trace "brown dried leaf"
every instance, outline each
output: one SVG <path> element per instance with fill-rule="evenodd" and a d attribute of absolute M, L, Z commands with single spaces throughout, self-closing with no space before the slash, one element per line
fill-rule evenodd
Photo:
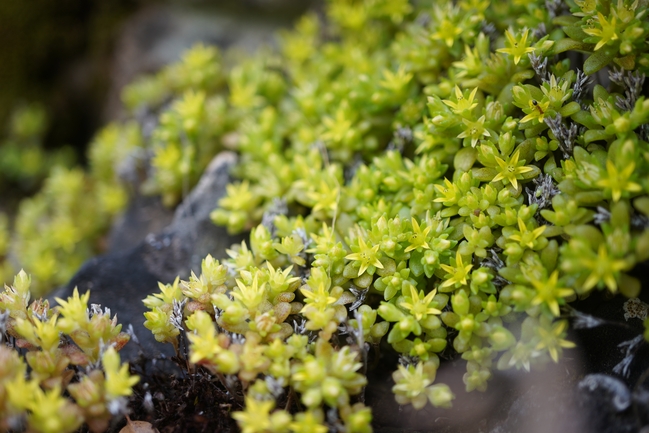
<path fill-rule="evenodd" d="M 119 433 L 160 433 L 151 423 L 143 421 L 132 421 L 127 415 L 126 417 L 127 421 L 127 425 L 121 429 Z"/>

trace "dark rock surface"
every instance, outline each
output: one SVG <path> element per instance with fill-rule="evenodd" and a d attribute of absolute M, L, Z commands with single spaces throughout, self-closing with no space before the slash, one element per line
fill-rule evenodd
<path fill-rule="evenodd" d="M 161 232 L 173 221 L 174 215 L 173 209 L 168 208 L 164 206 L 159 196 L 148 196 L 137 193 L 133 193 L 129 200 L 129 203 L 125 211 L 114 223 L 107 240 L 107 251 L 114 253 L 128 250 L 137 246 L 148 234 Z"/>
<path fill-rule="evenodd" d="M 158 291 L 158 282 L 170 283 L 178 276 L 186 279 L 192 270 L 200 274 L 200 263 L 208 253 L 218 258 L 224 258 L 226 248 L 242 238 L 228 235 L 225 228 L 215 226 L 208 217 L 219 199 L 225 192 L 225 187 L 230 179 L 229 172 L 236 160 L 234 153 L 224 152 L 214 158 L 194 189 L 177 208 L 172 222 L 160 232 L 148 234 L 144 239 L 131 248 L 121 248 L 87 261 L 66 286 L 48 296 L 51 300 L 56 297 L 65 298 L 71 295 L 76 286 L 81 293 L 91 290 L 90 302 L 110 308 L 124 326 L 125 331 L 131 324 L 140 346 L 130 341 L 120 353 L 124 359 L 134 360 L 142 348 L 146 356 L 153 356 L 161 351 L 171 354 L 171 346 L 157 343 L 150 331 L 143 326 L 145 308 L 141 301 L 148 295 Z M 125 238 L 130 232 L 113 236 Z"/>
<path fill-rule="evenodd" d="M 598 373 L 588 375 L 579 382 L 578 386 L 580 402 L 584 412 L 591 414 L 589 421 L 591 431 L 616 433 L 637 431 L 642 426 L 637 424 L 630 409 L 633 402 L 631 393 L 624 382 L 612 376 Z"/>

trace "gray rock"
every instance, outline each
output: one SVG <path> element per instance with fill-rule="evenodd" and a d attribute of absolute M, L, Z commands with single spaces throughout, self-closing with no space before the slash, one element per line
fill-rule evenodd
<path fill-rule="evenodd" d="M 145 307 L 141 300 L 158 290 L 158 282 L 170 283 L 178 276 L 186 279 L 192 270 L 199 274 L 201 261 L 208 253 L 217 258 L 225 258 L 225 249 L 243 238 L 229 235 L 225 228 L 216 226 L 209 220 L 209 214 L 223 194 L 230 179 L 229 173 L 236 160 L 235 154 L 226 151 L 213 159 L 195 188 L 176 210 L 172 223 L 159 233 L 150 235 L 130 249 L 114 251 L 87 261 L 65 287 L 56 291 L 49 296 L 50 301 L 56 297 L 65 298 L 71 295 L 76 286 L 81 293 L 91 290 L 90 303 L 100 304 L 116 313 L 125 330 L 131 324 L 140 346 L 130 341 L 120 353 L 124 359 L 133 361 L 142 351 L 148 358 L 162 353 L 172 355 L 171 346 L 157 343 L 150 331 L 143 327 Z"/>
<path fill-rule="evenodd" d="M 225 187 L 229 181 L 229 169 L 236 163 L 236 157 L 234 153 L 224 152 L 219 155 L 209 164 L 199 182 L 188 196 L 177 208 L 172 223 L 159 234 L 151 234 L 146 237 L 145 242 L 149 247 L 149 251 L 144 258 L 148 270 L 162 280 L 171 281 L 177 276 L 188 279 L 191 269 L 199 273 L 201 261 L 208 253 L 216 257 L 225 257 L 225 251 L 232 243 L 242 241 L 242 236 L 229 236 L 225 228 L 216 226 L 212 222 L 209 215 L 216 206 L 217 201 L 225 192 Z"/>
<path fill-rule="evenodd" d="M 620 379 L 604 374 L 588 374 L 578 384 L 578 398 L 582 411 L 589 414 L 588 422 L 590 431 L 605 433 L 629 433 L 638 431 L 641 426 L 631 407 L 632 403 L 632 395 L 626 384 Z"/>
<path fill-rule="evenodd" d="M 114 222 L 108 237 L 108 242 L 107 251 L 113 253 L 130 250 L 136 246 L 141 242 L 151 233 L 161 232 L 166 227 L 173 221 L 173 210 L 164 206 L 159 196 L 148 196 L 137 193 L 131 196 L 127 208 L 121 216 Z"/>
<path fill-rule="evenodd" d="M 610 404 L 611 410 L 615 412 L 622 412 L 631 406 L 631 393 L 625 384 L 619 379 L 603 374 L 590 374 L 580 381 L 578 387 L 580 391 L 584 392 L 593 393 L 598 390 L 601 395 L 606 397 Z"/>

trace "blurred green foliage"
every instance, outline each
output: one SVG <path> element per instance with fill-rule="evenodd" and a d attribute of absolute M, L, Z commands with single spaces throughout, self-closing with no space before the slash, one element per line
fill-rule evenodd
<path fill-rule="evenodd" d="M 135 151 L 149 155 L 143 191 L 160 195 L 172 207 L 187 194 L 213 156 L 223 149 L 235 149 L 240 156 L 233 183 L 212 214 L 212 219 L 232 232 L 250 231 L 249 242 L 233 246 L 222 263 L 207 256 L 199 274 L 160 287 L 160 293 L 147 297 L 146 325 L 159 341 L 172 343 L 180 356 L 211 371 L 232 396 L 245 393 L 244 408 L 233 415 L 244 431 L 325 431 L 334 424 L 347 431 L 371 431 L 371 414 L 356 396 L 363 392 L 369 345 L 378 345 L 384 337 L 402 364 L 393 374 L 395 399 L 401 404 L 449 406 L 454 394 L 448 386 L 434 381 L 442 354 L 466 360 L 465 391 L 485 390 L 494 369 L 527 369 L 558 359 L 575 344 L 566 339 L 571 302 L 598 290 L 637 298 L 642 284 L 628 272 L 649 256 L 649 108 L 644 83 L 649 64 L 647 1 L 505 2 L 473 1 L 329 0 L 323 17 L 311 12 L 300 19 L 293 30 L 278 34 L 278 49 L 264 49 L 227 67 L 231 54 L 200 45 L 157 74 L 137 80 L 122 96 L 133 117 L 100 133 L 90 153 L 93 172 L 85 183 L 77 171 L 55 171 L 37 200 L 27 202 L 17 220 L 17 246 L 33 230 L 53 234 L 31 269 L 36 275 L 84 246 L 85 234 L 69 214 L 104 223 L 124 202 L 95 195 L 102 185 L 120 195 L 116 173 Z M 186 354 L 179 343 L 185 329 L 190 343 Z M 88 228 L 91 240 L 101 229 L 99 223 Z M 289 410 L 298 398 L 304 410 Z"/>
<path fill-rule="evenodd" d="M 330 0 L 325 8 L 328 21 L 310 13 L 279 37 L 279 50 L 262 51 L 224 72 L 224 78 L 179 91 L 167 74 L 183 69 L 182 63 L 127 89 L 123 97 L 131 107 L 162 107 L 158 129 L 151 181 L 170 203 L 179 198 L 180 185 L 163 179 L 192 179 L 184 163 L 205 146 L 190 138 L 180 145 L 168 119 L 173 116 L 189 138 L 205 133 L 213 144 L 240 152 L 235 181 L 211 217 L 232 232 L 251 230 L 250 241 L 233 248 L 224 262 L 222 284 L 214 286 L 199 276 L 177 283 L 145 301 L 151 309 L 146 324 L 160 341 L 177 343 L 180 312 L 191 332 L 190 360 L 220 374 L 237 374 L 246 397 L 245 410 L 234 415 L 244 431 L 300 431 L 301 426 L 280 408 L 285 401 L 267 383 L 277 383 L 298 395 L 319 426 L 332 424 L 321 415 L 335 407 L 347 431 L 366 431 L 369 417 L 354 425 L 345 416 L 354 412 L 346 385 L 308 358 L 330 343 L 341 358 L 351 346 L 360 360 L 366 359 L 362 341 L 377 344 L 383 337 L 401 357 L 393 390 L 399 404 L 448 406 L 454 395 L 446 385 L 434 383 L 440 354 L 456 353 L 466 361 L 465 390 L 485 390 L 494 368 L 529 368 L 558 358 L 575 344 L 566 339 L 571 302 L 597 289 L 634 297 L 640 293 L 640 282 L 626 273 L 649 256 L 649 142 L 649 105 L 642 86 L 649 67 L 649 52 L 644 40 L 649 30 L 646 2 L 504 2 L 417 2 Z M 301 334 L 314 341 L 294 354 L 274 355 L 279 338 L 288 349 Z M 222 107 L 207 123 L 203 118 L 210 100 Z M 610 76 L 607 88 L 592 79 L 602 69 Z M 291 368 L 273 370 L 274 362 L 287 359 Z M 277 274 L 296 283 L 275 286 Z M 178 109 L 193 104 L 204 110 Z M 162 106 L 163 94 L 174 99 Z"/>

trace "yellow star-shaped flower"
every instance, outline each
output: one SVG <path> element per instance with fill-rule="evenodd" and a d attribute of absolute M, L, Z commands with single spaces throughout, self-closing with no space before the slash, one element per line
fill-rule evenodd
<path fill-rule="evenodd" d="M 423 292 L 421 294 L 415 289 L 414 285 L 410 285 L 410 295 L 411 302 L 401 302 L 400 306 L 410 311 L 417 321 L 424 319 L 428 314 L 437 315 L 442 314 L 440 310 L 430 306 L 437 292 L 437 289 L 432 290 L 429 294 L 422 298 Z"/>
<path fill-rule="evenodd" d="M 235 280 L 240 291 L 233 290 L 231 293 L 233 297 L 243 303 L 251 312 L 255 311 L 260 304 L 264 301 L 266 293 L 266 283 L 259 284 L 257 274 L 255 274 L 252 283 L 248 286 L 239 279 Z"/>
<path fill-rule="evenodd" d="M 571 296 L 573 293 L 573 289 L 558 287 L 558 271 L 555 270 L 546 281 L 541 281 L 534 279 L 529 279 L 536 290 L 536 295 L 532 300 L 532 304 L 535 305 L 545 304 L 550 310 L 554 316 L 559 316 L 560 312 L 559 307 L 559 300 Z"/>
<path fill-rule="evenodd" d="M 244 433 L 250 433 L 268 431 L 271 429 L 271 421 L 269 415 L 274 406 L 274 401 L 270 400 L 257 400 L 246 395 L 245 404 L 245 410 L 235 412 L 231 415 L 238 423 Z"/>
<path fill-rule="evenodd" d="M 456 84 L 455 89 L 456 103 L 451 100 L 442 100 L 443 103 L 451 108 L 455 114 L 461 114 L 466 111 L 470 111 L 477 107 L 478 103 L 474 101 L 477 93 L 478 89 L 477 87 L 472 90 L 468 97 L 465 97 L 459 87 Z"/>
<path fill-rule="evenodd" d="M 642 189 L 640 185 L 629 180 L 634 171 L 635 166 L 634 162 L 629 163 L 624 169 L 618 170 L 614 163 L 610 160 L 607 160 L 606 165 L 608 177 L 597 181 L 596 185 L 602 187 L 611 191 L 612 198 L 614 202 L 619 201 L 624 192 L 640 192 Z"/>
<path fill-rule="evenodd" d="M 514 63 L 518 64 L 522 56 L 528 53 L 534 52 L 536 50 L 532 47 L 529 47 L 527 39 L 529 31 L 529 29 L 525 29 L 520 39 L 520 40 L 515 39 L 513 34 L 508 29 L 505 33 L 507 41 L 507 47 L 495 50 L 500 53 L 504 53 L 510 55 L 514 57 Z"/>
<path fill-rule="evenodd" d="M 607 21 L 605 16 L 600 12 L 598 12 L 598 22 L 601 28 L 583 28 L 584 32 L 591 36 L 595 36 L 600 38 L 594 49 L 596 51 L 598 50 L 611 41 L 619 39 L 616 30 L 616 17 L 612 15 L 611 22 Z"/>
<path fill-rule="evenodd" d="M 455 285 L 467 285 L 467 277 L 469 272 L 473 266 L 472 264 L 464 265 L 462 257 L 459 251 L 456 252 L 455 266 L 441 264 L 440 267 L 452 277 L 449 278 L 440 285 L 441 288 L 447 287 Z"/>
<path fill-rule="evenodd" d="M 583 264 L 587 266 L 592 272 L 583 284 L 583 290 L 589 290 L 603 282 L 613 294 L 617 291 L 617 283 L 616 278 L 620 271 L 625 270 L 629 267 L 627 261 L 620 259 L 614 259 L 609 257 L 607 248 L 605 242 L 599 245 L 597 256 L 594 258 L 587 258 L 583 259 Z"/>
<path fill-rule="evenodd" d="M 548 109 L 550 104 L 550 100 L 542 101 L 538 101 L 534 99 L 530 99 L 528 103 L 529 107 L 524 111 L 528 114 L 520 119 L 519 123 L 524 123 L 536 119 L 540 123 L 544 121 L 545 114 Z"/>
<path fill-rule="evenodd" d="M 359 277 L 361 275 L 371 266 L 378 268 L 383 269 L 383 266 L 379 259 L 379 245 L 370 248 L 365 242 L 361 233 L 358 238 L 358 251 L 348 255 L 344 258 L 350 260 L 360 261 Z"/>
<path fill-rule="evenodd" d="M 524 166 L 525 160 L 519 162 L 520 151 L 518 148 L 507 162 L 496 155 L 495 159 L 500 168 L 500 172 L 492 179 L 492 182 L 496 182 L 500 180 L 505 180 L 511 184 L 514 188 L 518 189 L 518 179 L 522 179 L 522 174 L 532 171 L 534 169 L 528 166 Z"/>
<path fill-rule="evenodd" d="M 421 251 L 421 249 L 431 249 L 427 242 L 426 239 L 428 235 L 432 228 L 431 226 L 426 227 L 422 232 L 420 226 L 417 222 L 413 216 L 411 219 L 413 229 L 413 233 L 409 238 L 410 245 L 404 250 L 405 253 L 415 250 Z"/>
<path fill-rule="evenodd" d="M 562 320 L 555 323 L 549 330 L 544 327 L 538 327 L 538 333 L 540 340 L 535 349 L 537 350 L 546 349 L 555 363 L 557 363 L 559 358 L 559 354 L 562 348 L 574 348 L 575 344 L 567 340 L 563 339 L 568 322 L 566 320 Z"/>
<path fill-rule="evenodd" d="M 527 227 L 524 221 L 519 217 L 518 219 L 519 233 L 510 235 L 508 238 L 517 242 L 522 246 L 532 249 L 534 248 L 534 243 L 542 234 L 545 231 L 546 227 L 545 225 L 536 228 L 530 231 Z"/>

